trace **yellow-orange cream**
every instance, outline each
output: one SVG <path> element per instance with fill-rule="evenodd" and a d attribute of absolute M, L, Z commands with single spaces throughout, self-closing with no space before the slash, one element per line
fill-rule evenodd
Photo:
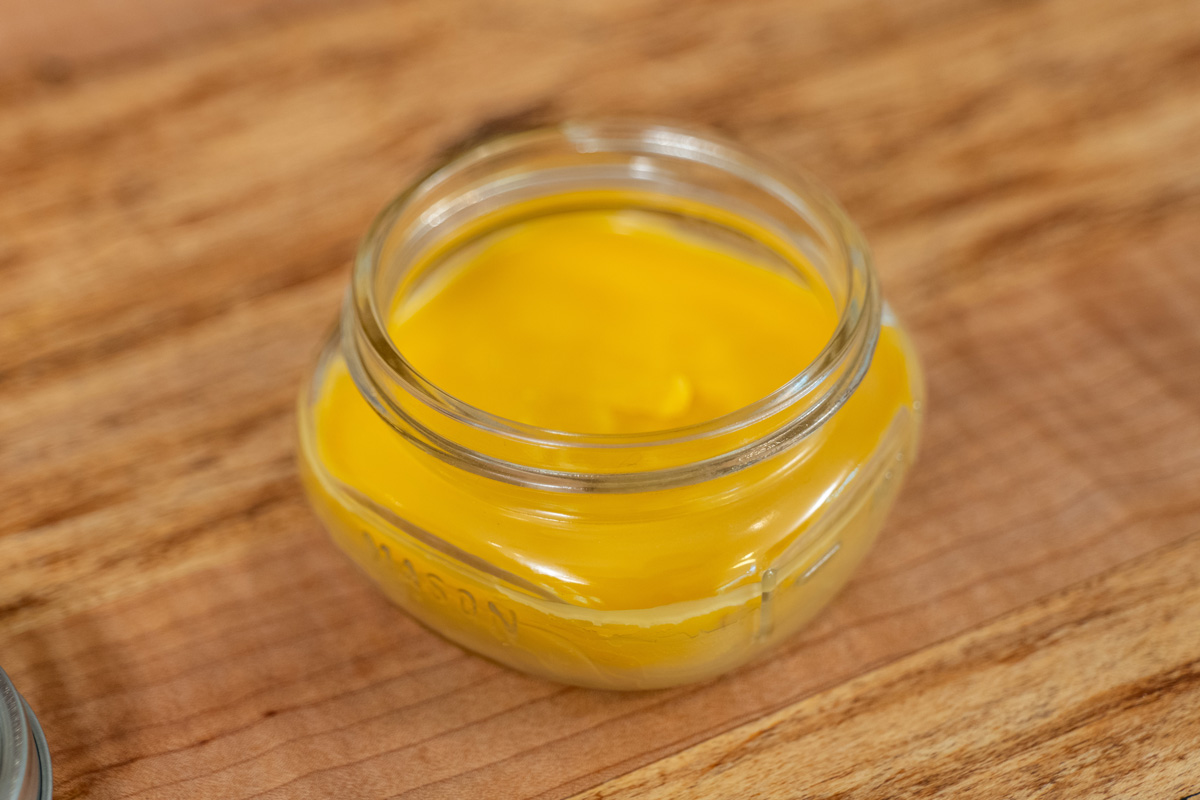
<path fill-rule="evenodd" d="M 780 454 L 742 471 L 687 485 L 645 492 L 571 493 L 518 486 L 451 467 L 404 440 L 363 399 L 339 355 L 327 359 L 305 411 L 304 452 L 309 491 L 336 538 L 396 600 L 428 624 L 469 647 L 521 668 L 580 684 L 621 687 L 666 685 L 713 675 L 812 615 L 844 581 L 869 545 L 911 453 L 916 425 L 913 407 L 919 381 L 906 337 L 886 318 L 870 367 L 857 390 L 819 431 Z M 510 225 L 460 251 L 393 306 L 388 333 L 421 377 L 466 404 L 523 425 L 581 434 L 640 434 L 695 425 L 736 411 L 780 388 L 822 352 L 839 320 L 834 300 L 813 273 L 783 273 L 745 251 L 700 238 L 639 212 L 600 210 L 546 215 Z"/>

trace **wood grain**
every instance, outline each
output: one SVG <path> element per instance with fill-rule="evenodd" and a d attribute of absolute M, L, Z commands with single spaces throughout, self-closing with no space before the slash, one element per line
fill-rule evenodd
<path fill-rule="evenodd" d="M 1188 798 L 1200 791 L 1200 534 L 1129 567 L 1088 582 L 990 624 L 734 730 L 577 796 L 575 800 L 651 800 L 671 798 L 805 798 L 811 800 L 854 797 L 1011 799 L 1029 797 Z"/>
<path fill-rule="evenodd" d="M 128 56 L 143 58 L 148 54 L 166 53 L 199 40 L 225 35 L 237 35 L 241 30 L 297 17 L 312 9 L 330 5 L 332 0 L 117 0 L 0 0 L 0 75 L 23 72 L 49 84 L 69 81 L 76 69 L 104 61 L 119 61 Z"/>
<path fill-rule="evenodd" d="M 527 0 L 499 5 L 453 0 L 437 3 L 310 4 L 115 41 L 111 24 L 78 27 L 77 55 L 63 71 L 36 69 L 55 41 L 25 32 L 0 85 L 0 662 L 40 714 L 50 740 L 59 797 L 563 797 L 696 743 L 1196 532 L 1200 524 L 1200 11 L 1194 3 L 1106 0 L 1006 3 L 949 0 L 698 3 L 634 0 L 578 6 Z M 301 498 L 293 463 L 293 397 L 340 298 L 353 245 L 375 211 L 434 153 L 487 125 L 602 113 L 641 113 L 715 124 L 812 170 L 837 193 L 873 243 L 888 296 L 914 331 L 929 373 L 930 411 L 922 458 L 878 548 L 849 589 L 816 624 L 770 657 L 709 685 L 632 696 L 584 692 L 524 678 L 462 653 L 388 606 L 328 544 Z"/>

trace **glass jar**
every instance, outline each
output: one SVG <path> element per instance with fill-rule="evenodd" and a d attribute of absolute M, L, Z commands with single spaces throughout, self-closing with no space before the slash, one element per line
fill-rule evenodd
<path fill-rule="evenodd" d="M 52 780 L 49 754 L 45 738 L 35 715 L 10 681 L 4 671 L 0 668 L 0 800 L 50 800 L 52 793 Z"/>
<path fill-rule="evenodd" d="M 299 400 L 300 462 L 309 499 L 340 547 L 397 603 L 423 623 L 463 646 L 518 669 L 572 684 L 617 689 L 656 688 L 705 679 L 745 662 L 803 625 L 841 588 L 871 545 L 916 449 L 923 386 L 911 343 L 880 297 L 876 276 L 862 236 L 830 197 L 808 180 L 719 136 L 675 127 L 611 121 L 576 123 L 504 136 L 451 157 L 401 194 L 374 221 L 359 251 L 339 325 L 328 341 Z M 397 299 L 419 290 L 455 252 L 512 223 L 548 214 L 597 208 L 635 209 L 719 247 L 754 253 L 759 264 L 825 292 L 836 311 L 836 326 L 820 354 L 783 386 L 744 408 L 697 425 L 637 434 L 582 434 L 544 429 L 496 416 L 450 395 L 416 370 L 388 334 L 385 322 Z"/>

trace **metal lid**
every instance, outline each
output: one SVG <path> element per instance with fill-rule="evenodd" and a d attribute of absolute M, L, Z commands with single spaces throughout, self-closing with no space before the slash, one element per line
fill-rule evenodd
<path fill-rule="evenodd" d="M 51 800 L 52 780 L 49 753 L 42 730 L 32 710 L 16 690 L 4 671 L 0 668 L 0 800 Z"/>

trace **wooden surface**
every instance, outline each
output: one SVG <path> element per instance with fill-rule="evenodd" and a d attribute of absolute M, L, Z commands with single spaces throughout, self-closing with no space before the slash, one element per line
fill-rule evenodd
<path fill-rule="evenodd" d="M 677 798 L 836 798 L 859 797 L 981 798 L 1049 797 L 1188 798 L 1200 794 L 1200 637 L 1200 536 L 1191 536 L 1183 546 L 1167 548 L 1133 566 L 1095 580 L 729 732 L 578 796 L 575 800 L 673 800 Z"/>
<path fill-rule="evenodd" d="M 706 787 L 716 796 L 1182 797 L 1198 791 L 1195 610 L 1200 572 L 1200 76 L 1200 5 L 1142 0 L 703 2 L 620 0 L 599 4 L 281 0 L 0 0 L 0 662 L 40 715 L 51 746 L 58 798 L 563 797 L 594 788 L 609 798 Z M 927 367 L 931 398 L 922 458 L 874 554 L 829 612 L 772 656 L 706 685 L 629 696 L 570 689 L 512 674 L 443 642 L 388 605 L 329 544 L 302 500 L 292 459 L 293 397 L 339 301 L 354 244 L 375 211 L 433 154 L 484 126 L 601 113 L 642 113 L 713 124 L 808 168 L 833 189 L 873 243 L 887 295 L 912 328 Z"/>

